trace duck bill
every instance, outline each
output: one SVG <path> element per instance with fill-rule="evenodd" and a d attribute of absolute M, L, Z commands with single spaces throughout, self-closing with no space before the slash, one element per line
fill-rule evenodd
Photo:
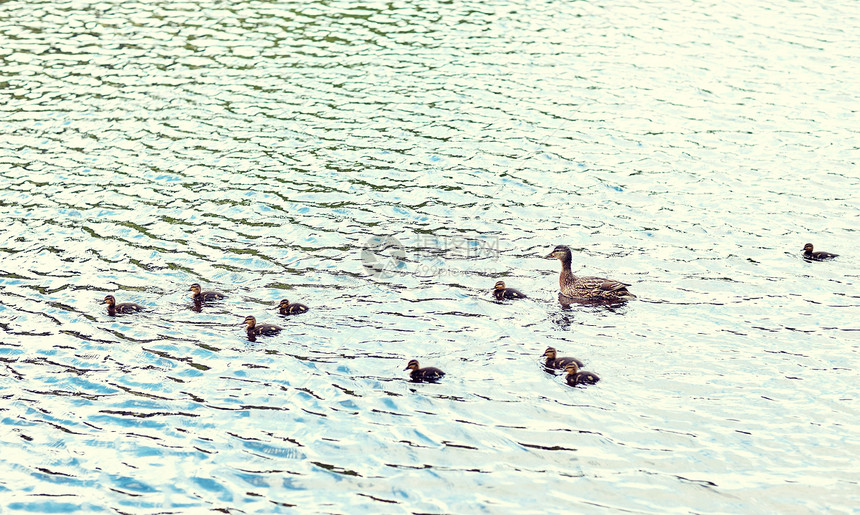
<path fill-rule="evenodd" d="M 550 254 L 544 257 L 544 259 L 555 259 L 555 257 L 553 253 L 550 253 Z"/>

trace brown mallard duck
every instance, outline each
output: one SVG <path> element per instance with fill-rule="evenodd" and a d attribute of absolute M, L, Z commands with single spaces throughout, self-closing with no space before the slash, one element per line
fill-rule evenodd
<path fill-rule="evenodd" d="M 571 270 L 572 256 L 571 250 L 566 246 L 559 244 L 545 259 L 560 259 L 562 266 L 559 281 L 562 294 L 573 299 L 624 301 L 637 298 L 626 289 L 631 285 L 614 280 L 597 277 L 579 277 L 574 275 Z"/>
<path fill-rule="evenodd" d="M 282 329 L 281 327 L 270 324 L 257 324 L 254 316 L 247 316 L 242 324 L 248 325 L 246 329 L 249 337 L 258 336 L 270 336 L 278 334 Z"/>
<path fill-rule="evenodd" d="M 117 304 L 115 297 L 111 295 L 107 295 L 103 300 L 103 304 L 107 304 L 107 308 L 109 316 L 114 316 L 117 314 L 126 314 L 139 312 L 144 310 L 143 306 L 131 302 Z"/>
<path fill-rule="evenodd" d="M 515 289 L 511 288 L 507 288 L 504 281 L 497 281 L 494 287 L 493 293 L 494 297 L 498 300 L 509 299 L 517 299 L 526 298 L 526 295 L 519 291 Z"/>
<path fill-rule="evenodd" d="M 282 299 L 277 309 L 281 315 L 291 315 L 305 313 L 310 309 L 307 306 L 299 303 L 295 303 L 291 304 L 287 299 Z"/>
<path fill-rule="evenodd" d="M 570 357 L 557 357 L 557 353 L 556 349 L 552 347 L 548 347 L 543 355 L 546 359 L 545 365 L 547 368 L 558 369 L 564 369 L 570 363 L 574 363 L 580 368 L 584 366 L 582 362 L 576 358 Z"/>
<path fill-rule="evenodd" d="M 419 368 L 419 363 L 416 359 L 409 360 L 407 367 L 403 370 L 412 370 L 410 374 L 411 380 L 414 382 L 433 382 L 439 379 L 446 374 L 438 368 L 432 367 Z"/>
<path fill-rule="evenodd" d="M 813 244 L 807 242 L 803 249 L 803 255 L 804 259 L 811 260 L 820 261 L 834 258 L 838 256 L 837 254 L 833 254 L 828 252 L 821 251 L 817 251 L 813 252 Z"/>
<path fill-rule="evenodd" d="M 564 368 L 567 373 L 565 378 L 568 385 L 571 386 L 576 386 L 579 384 L 593 385 L 601 379 L 595 374 L 587 371 L 580 371 L 576 363 L 570 363 Z"/>
<path fill-rule="evenodd" d="M 192 298 L 195 302 L 214 301 L 223 299 L 227 296 L 219 292 L 213 291 L 202 291 L 200 284 L 194 283 L 190 286 L 190 290 L 192 293 Z"/>

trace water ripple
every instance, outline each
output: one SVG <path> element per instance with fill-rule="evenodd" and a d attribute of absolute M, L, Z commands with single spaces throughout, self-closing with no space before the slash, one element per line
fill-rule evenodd
<path fill-rule="evenodd" d="M 399 4 L 299 3 L 0 3 L 2 139 L 0 143 L 0 394 L 5 476 L 0 482 L 0 505 L 11 511 L 156 511 L 495 512 L 556 510 L 648 512 L 685 511 L 851 511 L 860 501 L 851 450 L 860 431 L 853 408 L 858 307 L 856 258 L 850 255 L 858 225 L 855 63 L 859 51 L 850 29 L 859 21 L 853 4 L 603 4 L 548 1 L 492 5 L 419 1 Z M 558 262 L 540 259 L 561 242 L 574 249 L 574 272 L 628 281 L 639 300 L 619 308 L 558 304 Z M 540 354 L 550 345 L 579 358 L 603 380 L 596 386 L 575 389 L 542 367 Z M 439 384 L 412 384 L 403 368 L 412 357 L 448 373 Z M 241 323 L 246 315 L 285 327 L 279 336 L 248 341 Z M 110 317 L 101 301 L 107 293 L 147 308 L 140 314 Z M 195 310 L 187 291 L 194 281 L 228 296 Z M 843 255 L 829 263 L 805 263 L 798 254 L 805 241 Z M 495 302 L 489 290 L 498 278 L 530 295 L 525 301 Z M 282 318 L 275 309 L 281 298 L 311 306 L 307 314 Z"/>

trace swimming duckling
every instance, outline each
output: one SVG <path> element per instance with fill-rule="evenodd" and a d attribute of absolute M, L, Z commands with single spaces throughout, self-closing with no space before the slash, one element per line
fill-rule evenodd
<path fill-rule="evenodd" d="M 546 356 L 545 366 L 548 368 L 557 369 L 565 369 L 569 363 L 574 363 L 580 368 L 584 366 L 582 362 L 576 358 L 570 357 L 557 357 L 557 353 L 556 349 L 552 347 L 548 347 L 543 355 Z"/>
<path fill-rule="evenodd" d="M 498 281 L 495 285 L 493 292 L 494 297 L 498 300 L 509 299 L 515 299 L 526 298 L 526 295 L 515 289 L 511 288 L 506 288 L 505 281 Z"/>
<path fill-rule="evenodd" d="M 254 316 L 247 316 L 242 324 L 247 324 L 247 331 L 249 338 L 257 335 L 264 336 L 269 336 L 278 334 L 282 329 L 281 327 L 270 324 L 257 324 Z"/>
<path fill-rule="evenodd" d="M 566 381 L 569 386 L 575 386 L 579 384 L 583 384 L 592 385 L 598 382 L 600 379 L 596 374 L 586 371 L 580 371 L 576 363 L 569 363 L 565 368 L 566 373 L 567 371 Z"/>
<path fill-rule="evenodd" d="M 309 308 L 305 305 L 298 303 L 294 303 L 292 304 L 286 299 L 281 300 L 278 308 L 281 315 L 288 315 L 299 314 L 307 312 Z"/>
<path fill-rule="evenodd" d="M 822 260 L 831 259 L 836 257 L 839 255 L 821 251 L 813 252 L 813 245 L 810 243 L 806 243 L 803 249 L 803 255 L 804 259 L 821 261 Z"/>
<path fill-rule="evenodd" d="M 109 316 L 114 316 L 117 314 L 126 314 L 138 312 L 144 310 L 144 307 L 134 303 L 124 303 L 116 304 L 115 296 L 107 295 L 104 299 L 103 303 L 108 305 L 107 308 Z"/>
<path fill-rule="evenodd" d="M 626 289 L 631 285 L 614 280 L 597 277 L 577 277 L 571 272 L 572 254 L 568 246 L 558 245 L 545 259 L 559 259 L 563 265 L 559 278 L 560 287 L 562 294 L 573 299 L 624 301 L 637 298 Z"/>
<path fill-rule="evenodd" d="M 417 360 L 413 359 L 409 361 L 407 367 L 403 370 L 413 370 L 410 374 L 411 380 L 414 382 L 434 382 L 446 374 L 439 369 L 434 367 L 419 368 L 419 364 Z"/>
<path fill-rule="evenodd" d="M 190 291 L 193 292 L 191 297 L 195 302 L 214 301 L 223 299 L 227 296 L 219 292 L 211 291 L 201 291 L 201 286 L 197 283 L 193 283 L 190 287 Z"/>

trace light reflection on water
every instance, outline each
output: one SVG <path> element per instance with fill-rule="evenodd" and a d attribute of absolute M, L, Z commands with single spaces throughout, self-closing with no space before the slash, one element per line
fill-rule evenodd
<path fill-rule="evenodd" d="M 443 512 L 576 510 L 736 512 L 851 511 L 858 503 L 856 448 L 857 259 L 851 255 L 858 225 L 856 90 L 850 65 L 858 55 L 853 4 L 803 5 L 598 4 L 547 2 L 525 4 L 326 4 L 0 3 L 2 87 L 0 298 L 3 469 L 0 496 L 6 511 L 158 512 L 209 509 L 256 511 Z M 639 300 L 618 308 L 558 305 L 558 262 L 540 259 L 561 242 L 574 249 L 574 272 L 628 281 Z M 540 355 L 550 344 L 604 378 L 597 386 L 571 389 L 541 366 Z M 411 357 L 448 373 L 440 384 L 411 384 L 402 368 Z M 247 315 L 286 328 L 278 337 L 246 340 L 240 321 Z M 99 303 L 106 293 L 149 308 L 139 315 L 110 318 Z M 227 299 L 193 312 L 187 289 L 192 282 L 227 293 Z M 527 300 L 496 303 L 489 291 L 498 278 L 530 295 Z M 806 263 L 799 256 L 806 241 L 842 255 L 830 263 Z M 282 297 L 311 306 L 309 313 L 282 319 L 274 309 Z M 393 243 L 378 255 L 381 274 L 367 259 L 374 237 Z"/>

